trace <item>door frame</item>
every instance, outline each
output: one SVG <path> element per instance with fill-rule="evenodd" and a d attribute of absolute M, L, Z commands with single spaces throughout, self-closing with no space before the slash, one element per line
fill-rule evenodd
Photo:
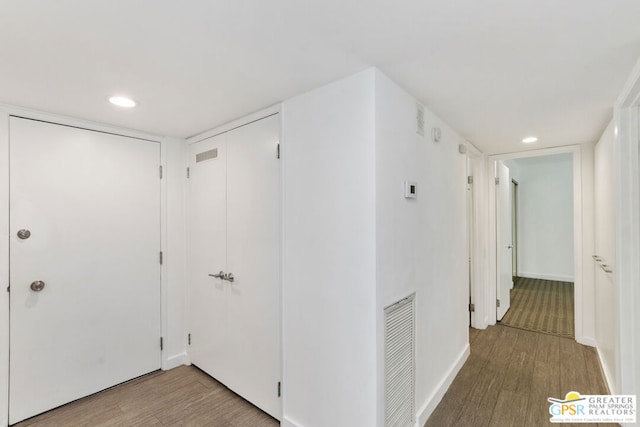
<path fill-rule="evenodd" d="M 494 185 L 492 193 L 494 196 L 494 211 L 496 215 L 495 220 L 496 226 L 496 233 L 495 237 L 496 245 L 496 262 L 495 266 L 496 282 L 496 321 L 498 321 L 498 308 L 503 309 L 503 306 L 498 307 L 498 299 L 503 302 L 501 298 L 502 292 L 500 280 L 503 266 L 501 262 L 502 255 L 500 251 L 503 244 L 502 240 L 503 238 L 501 229 L 498 225 L 498 218 L 499 202 L 497 195 L 503 177 L 501 175 L 500 166 L 506 168 L 509 178 L 507 195 L 511 196 L 511 173 L 507 165 L 496 160 L 493 162 L 494 172 Z M 512 217 L 512 213 L 513 201 L 511 200 L 509 204 L 509 214 L 508 216 L 510 224 L 509 231 L 513 230 Z M 510 284 L 509 289 L 509 294 L 513 286 L 513 264 L 510 269 L 511 273 L 509 277 Z M 509 305 L 500 320 L 504 318 L 511 306 L 511 301 Z M 510 257 L 510 261 L 513 262 L 513 251 Z M 509 242 L 512 246 L 513 240 L 513 235 Z"/>
<path fill-rule="evenodd" d="M 513 247 L 512 262 L 512 269 L 513 281 L 518 275 L 518 216 L 519 212 L 518 207 L 518 186 L 519 184 L 517 180 L 511 178 L 512 198 L 512 243 Z"/>
<path fill-rule="evenodd" d="M 158 136 L 136 131 L 74 118 L 4 104 L 0 104 L 0 168 L 3 172 L 0 176 L 0 426 L 8 425 L 9 379 L 9 332 L 10 328 L 9 295 L 7 288 L 9 284 L 9 241 L 10 237 L 9 208 L 10 191 L 9 184 L 9 151 L 10 147 L 9 134 L 9 117 L 14 116 L 101 132 L 136 138 L 159 143 L 161 152 L 160 165 L 166 170 L 167 156 L 167 139 Z M 167 336 L 168 327 L 167 312 L 167 262 L 161 265 L 161 281 L 160 285 L 161 305 L 158 309 L 161 311 L 161 332 L 163 337 Z M 160 180 L 161 224 L 160 236 L 161 246 L 159 250 L 166 251 L 167 245 L 167 179 Z M 161 350 L 161 369 L 167 369 L 167 347 Z"/>
<path fill-rule="evenodd" d="M 505 160 L 529 157 L 534 157 L 568 153 L 573 155 L 573 181 L 574 251 L 574 307 L 575 337 L 577 342 L 591 346 L 595 344 L 593 337 L 585 334 L 585 314 L 592 317 L 594 308 L 587 306 L 593 303 L 593 296 L 585 296 L 585 284 L 588 283 L 588 292 L 593 290 L 593 271 L 589 272 L 582 267 L 587 264 L 584 258 L 592 255 L 585 250 L 585 240 L 593 248 L 593 230 L 588 229 L 589 224 L 583 224 L 583 178 L 582 157 L 584 148 L 578 144 L 560 147 L 548 148 L 512 153 L 499 154 L 488 156 L 486 166 L 487 170 L 493 171 L 495 162 Z M 496 219 L 496 200 L 494 174 L 488 174 L 486 183 L 489 189 L 488 194 L 488 214 L 489 218 L 488 251 L 488 273 L 489 279 L 486 285 L 488 312 L 496 313 L 496 298 L 497 276 L 496 271 L 497 261 L 496 252 L 497 248 Z M 496 324 L 496 316 L 488 318 L 488 325 Z"/>
<path fill-rule="evenodd" d="M 486 328 L 485 314 L 484 312 L 486 304 L 482 302 L 485 297 L 484 287 L 479 284 L 485 283 L 485 269 L 483 265 L 484 253 L 485 230 L 484 223 L 486 215 L 483 208 L 485 201 L 485 194 L 483 190 L 485 158 L 479 150 L 469 142 L 464 143 L 466 150 L 466 165 L 467 179 L 469 175 L 474 180 L 471 184 L 471 205 L 466 208 L 467 219 L 466 224 L 467 231 L 466 236 L 467 240 L 466 245 L 468 251 L 464 254 L 470 259 L 469 278 L 469 304 L 474 304 L 475 310 L 470 312 L 470 327 L 481 329 Z"/>

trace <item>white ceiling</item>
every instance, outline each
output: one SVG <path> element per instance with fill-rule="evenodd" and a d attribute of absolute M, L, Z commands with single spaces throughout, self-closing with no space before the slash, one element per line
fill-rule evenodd
<path fill-rule="evenodd" d="M 312 2 L 300 0 L 133 0 L 125 2 L 86 0 L 3 0 L 0 5 L 0 102 L 132 128 L 157 134 L 186 137 L 371 66 L 377 66 L 483 151 L 493 154 L 534 148 L 518 142 L 530 133 L 541 137 L 536 148 L 596 141 L 611 117 L 613 104 L 640 53 L 640 0 L 317 0 Z M 123 111 L 106 103 L 109 94 L 129 94 L 141 103 L 135 110 Z"/>

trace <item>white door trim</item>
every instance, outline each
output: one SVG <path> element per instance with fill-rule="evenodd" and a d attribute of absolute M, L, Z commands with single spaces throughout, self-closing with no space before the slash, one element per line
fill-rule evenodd
<path fill-rule="evenodd" d="M 15 116 L 85 129 L 141 139 L 161 143 L 161 160 L 163 168 L 166 168 L 165 147 L 166 142 L 164 138 L 146 133 L 93 122 L 61 115 L 53 114 L 4 104 L 0 104 L 0 172 L 0 228 L 0 426 L 8 425 L 9 376 L 9 294 L 6 290 L 9 285 L 9 136 L 9 116 Z M 167 295 L 167 263 L 161 265 L 161 322 L 162 336 L 167 337 L 167 321 L 166 317 Z M 163 252 L 166 246 L 167 206 L 166 207 L 167 179 L 162 179 L 161 184 L 161 242 Z M 162 352 L 162 368 L 167 365 L 167 353 L 166 348 Z"/>
<path fill-rule="evenodd" d="M 584 318 L 585 312 L 583 290 L 585 275 L 583 269 L 584 257 L 592 254 L 583 254 L 583 226 L 582 175 L 582 161 L 581 157 L 583 148 L 579 144 L 570 146 L 558 147 L 514 153 L 492 155 L 487 157 L 487 170 L 493 170 L 494 161 L 568 153 L 573 154 L 573 187 L 574 201 L 573 205 L 574 217 L 574 267 L 575 283 L 574 287 L 575 293 L 574 303 L 575 321 L 575 333 L 576 341 L 589 345 L 593 345 L 593 338 L 584 334 Z M 486 300 L 489 307 L 485 307 L 485 313 L 496 313 L 495 301 L 497 276 L 496 271 L 496 237 L 495 220 L 496 216 L 495 199 L 495 191 L 488 190 L 489 229 L 488 240 L 489 255 L 488 253 L 489 278 L 484 289 L 488 296 Z M 489 189 L 495 188 L 494 174 L 487 174 L 487 184 Z M 496 324 L 496 316 L 488 315 L 488 324 Z M 586 232 L 587 238 L 593 239 L 593 232 Z"/>
<path fill-rule="evenodd" d="M 281 104 L 276 104 L 264 109 L 221 125 L 214 128 L 187 138 L 188 144 L 196 143 L 208 138 L 228 132 L 234 129 L 282 112 L 281 111 Z"/>

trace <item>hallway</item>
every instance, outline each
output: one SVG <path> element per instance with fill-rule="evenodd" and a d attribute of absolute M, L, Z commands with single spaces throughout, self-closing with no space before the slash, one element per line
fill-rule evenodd
<path fill-rule="evenodd" d="M 548 397 L 563 398 L 568 391 L 576 391 L 582 394 L 604 394 L 608 393 L 594 348 L 582 345 L 570 339 L 498 325 L 483 330 L 469 329 L 471 354 L 424 427 L 463 426 L 534 426 L 547 425 L 550 419 Z"/>

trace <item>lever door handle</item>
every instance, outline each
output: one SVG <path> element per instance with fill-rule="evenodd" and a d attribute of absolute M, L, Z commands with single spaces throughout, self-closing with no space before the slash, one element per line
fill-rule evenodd
<path fill-rule="evenodd" d="M 211 277 L 218 278 L 224 280 L 226 280 L 226 276 L 228 276 L 224 273 L 225 272 L 221 270 L 218 274 L 207 274 Z"/>

